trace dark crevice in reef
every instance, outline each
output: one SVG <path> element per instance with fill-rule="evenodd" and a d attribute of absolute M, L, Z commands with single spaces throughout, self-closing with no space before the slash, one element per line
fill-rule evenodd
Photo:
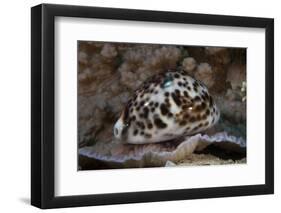
<path fill-rule="evenodd" d="M 226 160 L 233 160 L 233 161 L 242 159 L 246 157 L 246 149 L 241 150 L 241 149 L 238 151 L 229 151 L 222 148 L 215 144 L 211 144 L 203 150 L 199 151 L 195 151 L 196 154 L 210 154 L 215 156 L 221 159 Z"/>

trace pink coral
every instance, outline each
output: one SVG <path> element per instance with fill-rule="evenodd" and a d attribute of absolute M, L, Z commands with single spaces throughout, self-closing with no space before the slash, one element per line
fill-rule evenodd
<path fill-rule="evenodd" d="M 107 58 L 115 58 L 113 57 L 117 56 L 118 53 L 117 52 L 115 46 L 114 46 L 111 44 L 105 44 L 102 49 L 101 51 L 101 55 Z"/>
<path fill-rule="evenodd" d="M 207 63 L 200 63 L 197 68 L 197 69 L 195 73 L 195 78 L 203 82 L 208 88 L 212 87 L 215 83 L 215 78 L 214 74 L 212 70 L 212 67 Z"/>
<path fill-rule="evenodd" d="M 197 65 L 197 63 L 195 59 L 191 57 L 188 57 L 184 59 L 182 63 L 182 66 L 185 71 L 187 71 L 187 73 L 192 74 L 192 73 L 196 67 Z"/>

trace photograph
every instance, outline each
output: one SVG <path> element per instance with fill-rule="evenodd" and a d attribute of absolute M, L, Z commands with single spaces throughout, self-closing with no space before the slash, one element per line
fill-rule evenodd
<path fill-rule="evenodd" d="M 246 129 L 247 119 L 247 94 L 246 65 L 247 47 L 202 46 L 163 44 L 131 43 L 92 41 L 78 40 L 77 45 L 77 114 L 78 118 L 77 131 L 78 162 L 77 171 L 88 170 L 137 168 L 162 167 L 177 167 L 217 165 L 246 164 L 247 160 Z"/>
<path fill-rule="evenodd" d="M 274 194 L 274 31 L 274 18 L 264 17 L 249 10 L 245 13 L 211 12 L 212 5 L 206 6 L 206 11 L 169 9 L 137 8 L 89 5 L 65 5 L 44 3 L 31 7 L 31 111 L 31 159 L 30 163 L 31 177 L 30 204 L 42 209 L 153 202 L 188 200 L 215 198 Z M 256 202 L 248 202 L 250 198 L 244 197 L 238 201 L 254 206 Z M 10 88 L 13 78 L 6 78 Z M 225 204 L 223 210 L 232 204 Z"/>

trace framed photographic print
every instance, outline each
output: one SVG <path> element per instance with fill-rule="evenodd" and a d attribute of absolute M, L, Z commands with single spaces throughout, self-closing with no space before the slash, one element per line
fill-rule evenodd
<path fill-rule="evenodd" d="M 31 8 L 32 89 L 31 192 L 31 204 L 41 208 L 51 208 L 145 202 L 267 194 L 274 193 L 274 20 L 269 18 L 261 18 L 139 10 L 42 4 Z"/>

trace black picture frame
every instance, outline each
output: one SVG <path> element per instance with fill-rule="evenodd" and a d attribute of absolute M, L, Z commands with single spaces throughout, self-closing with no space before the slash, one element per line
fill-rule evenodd
<path fill-rule="evenodd" d="M 71 207 L 97 205 L 129 203 L 164 201 L 175 200 L 237 196 L 268 194 L 274 193 L 274 20 L 269 18 L 263 18 L 217 15 L 156 11 L 104 8 L 98 7 L 74 6 L 43 4 L 31 8 L 31 11 L 31 114 L 31 204 L 37 207 L 45 209 L 50 208 Z M 265 112 L 266 116 L 265 155 L 265 184 L 259 185 L 254 185 L 190 189 L 121 193 L 66 196 L 56 197 L 54 194 L 55 185 L 54 156 L 55 111 L 54 58 L 54 24 L 55 18 L 60 16 L 67 17 L 94 18 L 120 20 L 175 23 L 207 25 L 247 27 L 252 28 L 265 28 L 266 36 L 265 60 L 266 107 Z"/>

